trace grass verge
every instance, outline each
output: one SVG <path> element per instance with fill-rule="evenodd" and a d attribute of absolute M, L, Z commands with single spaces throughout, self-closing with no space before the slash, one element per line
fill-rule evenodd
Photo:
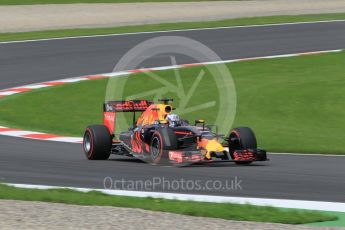
<path fill-rule="evenodd" d="M 313 226 L 326 227 L 345 227 L 345 213 L 341 212 L 322 212 L 329 215 L 333 215 L 337 216 L 338 219 L 335 221 L 328 221 L 322 222 L 308 223 L 307 225 Z"/>
<path fill-rule="evenodd" d="M 147 210 L 168 212 L 187 215 L 235 220 L 249 221 L 268 222 L 290 224 L 301 224 L 325 221 L 332 221 L 338 218 L 333 215 L 326 215 L 319 212 L 290 210 L 285 210 L 269 207 L 262 207 L 250 205 L 228 204 L 210 203 L 186 201 L 169 200 L 150 198 L 140 198 L 120 196 L 112 196 L 103 194 L 99 192 L 91 192 L 85 193 L 64 189 L 59 189 L 43 190 L 16 188 L 0 184 L 0 199 L 20 200 L 31 201 L 39 201 L 61 203 L 80 205 L 86 205 L 109 206 L 131 208 L 138 208 Z"/>
<path fill-rule="evenodd" d="M 172 30 L 193 29 L 202 28 L 225 27 L 232 26 L 251 25 L 255 24 L 258 25 L 280 23 L 305 22 L 328 20 L 345 20 L 345 13 L 336 13 L 334 14 L 325 14 L 305 15 L 283 16 L 276 16 L 258 17 L 235 19 L 231 19 L 215 21 L 193 22 L 171 23 L 154 24 L 134 26 L 128 26 L 108 28 L 73 29 L 40 31 L 11 33 L 0 33 L 0 41 L 15 41 L 35 39 L 60 38 L 65 37 L 85 36 L 94 35 L 119 34 L 126 33 L 142 32 L 165 31 Z"/>
<path fill-rule="evenodd" d="M 344 79 L 345 65 L 345 52 L 327 54 L 234 63 L 227 65 L 233 76 L 237 93 L 237 108 L 234 126 L 248 126 L 253 128 L 257 135 L 259 145 L 270 151 L 285 152 L 321 153 L 345 154 L 345 124 L 342 120 L 345 116 L 345 83 Z M 105 99 L 105 91 L 107 84 L 107 80 L 97 80 L 65 85 L 23 93 L 5 98 L 0 101 L 0 125 L 72 136 L 81 136 L 86 126 L 92 124 L 102 123 L 102 104 Z M 200 82 L 196 92 L 188 102 L 187 107 L 212 100 L 218 101 L 219 93 L 217 87 L 209 71 L 210 66 L 204 67 L 192 67 L 179 70 L 184 88 L 189 89 L 202 69 L 206 74 Z M 163 87 L 161 83 L 150 79 L 147 74 L 141 73 L 118 79 L 127 80 L 122 98 L 113 98 L 118 100 L 137 93 L 149 91 Z M 196 118 L 205 118 L 210 125 L 214 121 L 216 108 L 207 108 L 182 116 L 192 121 Z M 155 72 L 162 78 L 176 85 L 173 70 Z M 174 104 L 178 107 L 180 101 L 174 92 L 159 95 L 175 98 Z M 149 95 L 144 98 L 153 99 L 153 95 Z"/>

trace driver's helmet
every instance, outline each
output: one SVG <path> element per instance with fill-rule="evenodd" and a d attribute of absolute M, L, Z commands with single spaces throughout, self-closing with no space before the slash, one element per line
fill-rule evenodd
<path fill-rule="evenodd" d="M 174 127 L 178 126 L 180 123 L 180 117 L 176 114 L 168 114 L 167 117 L 167 121 L 169 122 L 169 126 Z"/>

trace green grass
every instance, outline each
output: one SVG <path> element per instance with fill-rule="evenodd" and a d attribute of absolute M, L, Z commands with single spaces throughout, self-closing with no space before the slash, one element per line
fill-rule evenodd
<path fill-rule="evenodd" d="M 345 52 L 318 55 L 234 63 L 227 65 L 231 71 L 236 85 L 237 95 L 237 110 L 234 126 L 249 126 L 255 130 L 260 146 L 270 151 L 345 154 L 345 124 L 344 120 L 345 114 L 345 82 L 344 78 L 345 66 Z M 95 80 L 33 91 L 8 97 L 0 101 L 0 124 L 7 126 L 66 135 L 81 136 L 87 124 L 102 123 L 102 104 L 105 99 L 105 90 L 108 80 Z M 189 106 L 210 100 L 218 100 L 218 94 L 214 93 L 216 88 L 207 68 L 203 67 L 206 74 L 198 89 L 198 93 L 193 96 Z M 126 84 L 124 96 L 138 93 L 138 89 L 144 91 L 161 87 L 160 83 L 148 79 L 146 74 L 135 74 L 130 77 Z M 189 88 L 202 67 L 180 69 L 185 90 Z M 212 124 L 215 118 L 212 108 L 184 115 L 191 121 L 196 118 L 206 118 L 207 122 Z M 168 81 L 175 83 L 173 70 L 155 72 Z M 175 97 L 174 105 L 179 105 L 179 100 L 173 92 L 162 96 Z"/>
<path fill-rule="evenodd" d="M 137 208 L 154 211 L 160 211 L 195 216 L 219 218 L 233 220 L 268 222 L 291 224 L 301 224 L 325 221 L 333 221 L 338 218 L 333 215 L 328 215 L 318 212 L 290 210 L 285 210 L 269 207 L 262 207 L 250 205 L 242 205 L 226 203 L 225 204 L 170 200 L 150 198 L 139 198 L 120 196 L 113 196 L 107 195 L 97 192 L 91 192 L 85 193 L 64 189 L 41 190 L 16 188 L 0 184 L 0 199 L 50 202 L 83 205 L 89 205 L 108 206 L 132 208 Z"/>
<path fill-rule="evenodd" d="M 318 222 L 306 224 L 311 226 L 328 227 L 345 227 L 345 213 L 341 212 L 322 212 L 329 215 L 334 215 L 338 217 L 339 218 L 335 221 L 332 221 Z"/>
<path fill-rule="evenodd" d="M 55 38 L 79 36 L 95 35 L 116 34 L 136 32 L 165 31 L 183 29 L 191 29 L 211 27 L 219 27 L 260 24 L 280 23 L 295 22 L 307 22 L 325 20 L 341 20 L 345 19 L 345 13 L 338 13 L 334 14 L 320 14 L 310 15 L 278 16 L 258 17 L 235 19 L 231 19 L 216 21 L 194 22 L 170 23 L 154 24 L 134 26 L 129 26 L 109 28 L 72 29 L 56 30 L 10 33 L 0 33 L 0 41 L 28 40 L 33 39 L 38 39 Z"/>

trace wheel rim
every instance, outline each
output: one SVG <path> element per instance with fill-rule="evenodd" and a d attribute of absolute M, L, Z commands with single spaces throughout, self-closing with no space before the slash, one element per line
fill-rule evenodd
<path fill-rule="evenodd" d="M 85 152 L 89 153 L 91 150 L 91 139 L 90 134 L 88 131 L 85 135 L 83 145 Z"/>
<path fill-rule="evenodd" d="M 231 153 L 232 152 L 236 150 L 238 150 L 242 149 L 242 146 L 240 142 L 240 138 L 239 140 L 240 137 L 234 133 L 231 133 L 229 139 L 230 137 L 229 145 Z M 237 140 L 230 140 L 233 138 L 237 138 Z"/>
<path fill-rule="evenodd" d="M 152 160 L 154 160 L 158 158 L 160 154 L 160 149 L 161 145 L 160 141 L 158 137 L 154 137 L 152 140 L 151 147 L 151 156 Z"/>

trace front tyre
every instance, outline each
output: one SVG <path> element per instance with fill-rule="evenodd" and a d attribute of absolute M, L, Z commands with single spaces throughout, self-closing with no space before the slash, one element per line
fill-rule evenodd
<path fill-rule="evenodd" d="M 88 126 L 84 134 L 83 142 L 83 146 L 84 152 L 88 160 L 105 160 L 109 158 L 111 151 L 112 142 L 112 138 L 107 128 L 103 125 L 91 125 L 93 126 Z"/>
<path fill-rule="evenodd" d="M 234 159 L 234 153 L 237 149 L 238 150 L 257 149 L 257 143 L 256 138 L 254 133 L 251 128 L 245 127 L 238 127 L 240 128 L 235 128 L 230 132 L 229 139 L 229 150 L 231 158 Z M 236 164 L 248 164 L 252 163 L 252 161 L 237 161 Z"/>
<path fill-rule="evenodd" d="M 176 150 L 178 146 L 176 136 L 173 130 L 168 128 L 161 128 L 163 129 L 156 130 L 152 135 L 150 143 L 150 154 L 149 158 L 151 163 L 163 165 L 167 165 L 170 163 L 169 156 L 169 150 Z"/>

